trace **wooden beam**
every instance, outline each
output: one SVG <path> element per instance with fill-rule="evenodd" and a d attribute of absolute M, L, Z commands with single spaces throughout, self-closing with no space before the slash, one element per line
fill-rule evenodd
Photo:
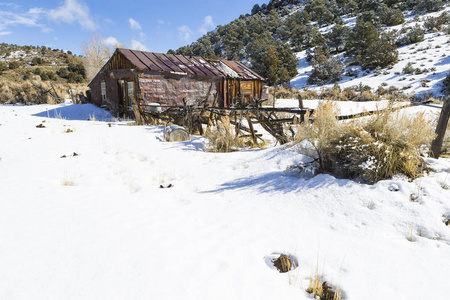
<path fill-rule="evenodd" d="M 249 127 L 250 131 L 253 141 L 253 143 L 258 145 L 257 140 L 253 126 L 252 121 L 251 122 L 250 117 L 247 116 L 247 120 Z"/>
<path fill-rule="evenodd" d="M 432 142 L 431 149 L 432 158 L 433 157 L 437 159 L 440 156 L 443 142 L 448 124 L 450 116 L 450 97 L 447 97 L 444 103 L 435 132 L 437 136 Z"/>

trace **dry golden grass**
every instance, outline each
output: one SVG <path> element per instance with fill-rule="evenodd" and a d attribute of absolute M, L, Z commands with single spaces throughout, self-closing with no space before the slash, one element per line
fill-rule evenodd
<path fill-rule="evenodd" d="M 66 171 L 65 170 L 60 180 L 62 186 L 74 186 L 75 184 L 73 180 L 73 176 L 69 176 L 68 172 Z"/>
<path fill-rule="evenodd" d="M 207 129 L 205 136 L 209 142 L 206 148 L 207 152 L 231 152 L 236 151 L 244 147 L 252 147 L 254 146 L 263 147 L 265 146 L 264 142 L 257 145 L 253 145 L 251 138 L 245 138 L 239 137 L 236 131 L 234 126 L 232 126 L 228 117 L 223 117 L 219 120 L 217 120 L 216 126 L 212 126 Z"/>
<path fill-rule="evenodd" d="M 379 87 L 374 93 L 367 90 L 360 90 L 356 87 L 351 87 L 343 90 L 334 87 L 321 90 L 322 91 L 308 90 L 298 90 L 281 86 L 277 88 L 275 95 L 277 99 L 297 99 L 300 95 L 304 100 L 315 99 L 342 101 L 356 101 L 360 102 L 369 101 L 380 101 L 382 96 L 385 99 L 393 101 L 409 101 L 416 96 L 405 95 L 403 92 L 394 86 L 388 87 L 389 88 Z M 272 86 L 269 90 L 269 102 L 266 104 L 273 104 L 274 89 Z"/>
<path fill-rule="evenodd" d="M 410 228 L 408 232 L 407 239 L 408 241 L 412 242 L 414 241 L 413 230 L 413 224 L 412 222 Z"/>
<path fill-rule="evenodd" d="M 313 115 L 314 123 L 307 122 L 299 126 L 296 138 L 297 141 L 308 140 L 314 146 L 319 164 L 319 171 L 333 174 L 337 177 L 359 179 L 370 184 L 397 174 L 401 173 L 411 178 L 416 178 L 422 175 L 424 164 L 420 154 L 425 151 L 424 147 L 429 146 L 434 136 L 432 124 L 425 118 L 424 114 L 408 115 L 388 109 L 371 117 L 356 119 L 349 122 L 338 122 L 335 117 L 338 113 L 336 108 L 330 101 L 320 105 Z"/>
<path fill-rule="evenodd" d="M 308 140 L 315 149 L 321 170 L 325 170 L 324 159 L 328 146 L 339 133 L 341 127 L 338 121 L 335 117 L 339 113 L 336 104 L 330 101 L 319 103 L 319 105 L 312 117 L 315 119 L 313 124 L 310 120 L 310 115 L 308 112 L 305 116 L 305 122 L 300 125 L 296 133 L 295 139 L 298 143 L 304 140 Z"/>
<path fill-rule="evenodd" d="M 336 287 L 334 295 L 333 300 L 340 300 L 342 299 L 341 292 L 340 288 L 338 287 Z"/>
<path fill-rule="evenodd" d="M 322 284 L 320 275 L 316 273 L 316 274 L 310 276 L 309 287 L 308 285 L 307 292 L 311 294 L 313 294 L 312 295 L 314 299 L 317 295 L 320 299 L 323 295 L 323 286 Z"/>
<path fill-rule="evenodd" d="M 313 297 L 314 299 L 317 295 L 320 299 L 323 295 L 323 287 L 321 279 L 322 276 L 319 273 L 319 260 L 317 257 L 317 260 L 314 274 L 311 274 L 308 287 L 306 291 L 314 296 Z"/>
<path fill-rule="evenodd" d="M 336 287 L 334 291 L 332 290 L 332 286 L 322 281 L 322 277 L 319 273 L 319 265 L 317 261 L 314 274 L 311 275 L 310 278 L 308 287 L 306 291 L 311 294 L 314 299 L 317 297 L 322 300 L 341 300 L 341 291 L 339 287 Z"/>
<path fill-rule="evenodd" d="M 0 83 L 0 104 L 9 102 L 14 103 L 22 103 L 29 104 L 33 103 L 38 104 L 55 104 L 60 103 L 64 100 L 62 96 L 67 88 L 66 86 L 56 85 L 54 83 L 54 90 L 51 85 L 45 82 L 38 80 L 32 80 L 30 81 L 25 81 L 18 83 L 14 82 L 2 81 Z M 59 97 L 56 97 L 54 91 L 56 91 Z"/>

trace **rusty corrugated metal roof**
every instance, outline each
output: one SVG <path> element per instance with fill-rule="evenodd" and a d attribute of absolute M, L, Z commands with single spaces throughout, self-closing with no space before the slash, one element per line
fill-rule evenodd
<path fill-rule="evenodd" d="M 138 70 L 147 70 L 163 72 L 183 73 L 187 74 L 217 77 L 223 77 L 241 79 L 254 79 L 263 80 L 265 79 L 240 62 L 226 61 L 228 60 L 210 61 L 197 56 L 188 56 L 147 52 L 120 48 L 116 50 L 126 57 Z"/>
<path fill-rule="evenodd" d="M 250 68 L 239 62 L 234 61 L 222 60 L 220 61 L 230 68 L 238 74 L 241 78 L 246 79 L 255 79 L 264 80 L 262 77 L 255 72 L 250 69 Z"/>

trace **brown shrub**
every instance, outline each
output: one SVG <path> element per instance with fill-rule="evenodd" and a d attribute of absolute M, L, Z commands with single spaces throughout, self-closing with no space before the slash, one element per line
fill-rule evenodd
<path fill-rule="evenodd" d="M 25 81 L 21 83 L 8 82 L 4 81 L 0 83 L 0 103 L 5 103 L 9 102 L 13 103 L 36 104 L 55 104 L 59 103 L 63 101 L 59 96 L 54 93 L 54 89 L 44 82 L 40 81 L 36 81 Z"/>
<path fill-rule="evenodd" d="M 233 127 L 230 123 L 229 117 L 224 117 L 217 121 L 216 126 L 210 127 L 206 132 L 205 136 L 208 140 L 208 144 L 206 148 L 207 152 L 232 152 L 237 150 L 245 145 L 244 141 L 238 137 Z"/>
<path fill-rule="evenodd" d="M 304 91 L 300 91 L 299 94 L 304 100 L 309 100 L 318 99 L 318 95 L 317 91 L 313 90 L 306 90 Z"/>
<path fill-rule="evenodd" d="M 338 177 L 356 179 L 372 184 L 380 180 L 389 178 L 399 173 L 404 174 L 410 178 L 415 178 L 421 175 L 424 165 L 421 154 L 425 146 L 429 146 L 434 135 L 431 123 L 421 114 L 412 116 L 403 114 L 388 109 L 376 115 L 343 123 L 336 121 L 336 110 L 331 104 L 327 103 L 318 107 L 313 116 L 315 122 L 302 124 L 298 130 L 297 141 L 309 140 L 315 149 L 315 155 L 319 162 L 319 171 L 331 173 Z"/>

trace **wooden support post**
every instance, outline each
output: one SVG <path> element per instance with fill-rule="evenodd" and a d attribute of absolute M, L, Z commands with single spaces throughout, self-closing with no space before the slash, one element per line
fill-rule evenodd
<path fill-rule="evenodd" d="M 273 100 L 273 108 L 275 108 L 276 102 L 276 92 L 277 88 L 275 85 L 274 89 Z"/>
<path fill-rule="evenodd" d="M 443 107 L 438 122 L 435 133 L 437 134 L 437 137 L 432 141 L 431 150 L 432 157 L 436 158 L 437 159 L 440 155 L 443 142 L 448 124 L 450 116 L 450 97 L 447 97 L 444 101 Z"/>
<path fill-rule="evenodd" d="M 302 111 L 304 109 L 303 100 L 301 95 L 299 93 L 298 97 L 299 107 Z M 304 123 L 305 119 L 305 116 L 302 112 L 300 115 L 300 122 L 303 123 Z"/>
<path fill-rule="evenodd" d="M 254 144 L 258 145 L 257 138 L 255 134 L 255 132 L 253 126 L 253 125 L 249 116 L 247 116 L 247 119 L 250 131 L 253 141 Z"/>

